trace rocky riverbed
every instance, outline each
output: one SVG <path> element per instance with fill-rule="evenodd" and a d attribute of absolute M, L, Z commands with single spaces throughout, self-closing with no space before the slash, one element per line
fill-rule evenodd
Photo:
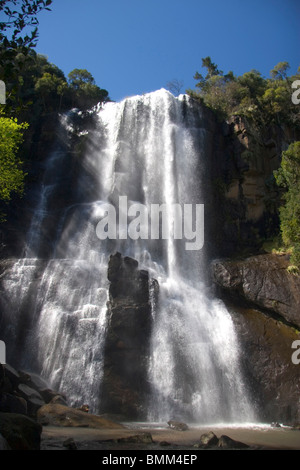
<path fill-rule="evenodd" d="M 0 427 L 0 449 L 5 450 L 99 450 L 103 451 L 118 450 L 143 450 L 154 451 L 187 450 L 256 449 L 300 449 L 300 428 L 298 424 L 293 427 L 283 426 L 278 423 L 271 425 L 254 424 L 241 426 L 202 426 L 192 425 L 171 420 L 167 423 L 149 423 L 117 422 L 114 416 L 96 415 L 89 413 L 87 404 L 77 408 L 68 406 L 66 397 L 50 389 L 45 387 L 45 383 L 37 377 L 14 369 L 10 365 L 1 366 Z"/>

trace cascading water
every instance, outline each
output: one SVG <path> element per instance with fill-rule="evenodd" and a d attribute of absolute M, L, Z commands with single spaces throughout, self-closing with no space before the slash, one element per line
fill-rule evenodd
<path fill-rule="evenodd" d="M 34 364 L 51 384 L 66 393 L 74 404 L 87 401 L 97 413 L 101 382 L 103 345 L 105 340 L 106 304 L 108 296 L 107 261 L 110 254 L 117 250 L 138 260 L 141 268 L 148 269 L 152 278 L 157 278 L 160 288 L 159 301 L 153 307 L 153 328 L 148 372 L 151 394 L 148 410 L 149 420 L 165 420 L 172 415 L 201 422 L 242 422 L 254 419 L 240 371 L 238 345 L 231 317 L 223 304 L 209 295 L 205 281 L 206 276 L 205 249 L 186 250 L 186 240 L 174 239 L 171 222 L 176 216 L 176 208 L 204 203 L 201 188 L 205 153 L 209 136 L 202 123 L 201 108 L 192 106 L 187 96 L 175 97 L 165 90 L 126 99 L 120 103 L 107 103 L 97 112 L 95 129 L 89 133 L 89 144 L 83 164 L 86 171 L 81 186 L 86 183 L 92 197 L 65 207 L 58 223 L 52 255 L 43 268 L 34 297 L 34 310 L 25 348 L 25 364 Z M 141 222 L 138 229 L 142 238 L 128 236 L 127 227 L 119 225 L 117 240 L 100 240 L 96 233 L 97 224 L 106 213 L 108 203 L 116 208 L 116 223 L 119 219 L 119 200 L 125 195 L 128 207 L 138 203 L 149 209 L 155 204 L 164 205 L 168 231 L 164 239 L 152 239 L 144 234 Z M 33 219 L 26 253 L 33 257 L 36 249 L 42 241 L 43 225 L 48 196 L 56 186 L 50 177 L 48 184 L 44 183 L 39 204 Z M 21 305 L 28 293 L 19 293 L 18 286 L 30 285 L 33 278 L 26 267 L 39 264 L 35 257 L 15 264 L 15 278 L 7 280 L 6 289 L 15 291 L 15 311 L 21 311 Z M 59 164 L 56 154 L 50 158 L 49 171 Z M 128 223 L 134 219 L 128 212 Z M 38 350 L 38 359 L 34 356 Z"/>

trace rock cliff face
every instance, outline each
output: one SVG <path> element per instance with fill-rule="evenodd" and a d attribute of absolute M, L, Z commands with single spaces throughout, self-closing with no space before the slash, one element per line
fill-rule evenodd
<path fill-rule="evenodd" d="M 292 360 L 293 351 L 292 346 L 293 342 L 300 339 L 300 278 L 287 272 L 288 261 L 285 257 L 273 255 L 260 255 L 241 260 L 217 260 L 212 263 L 212 276 L 219 294 L 224 300 L 230 310 L 236 326 L 240 343 L 243 366 L 254 395 L 257 399 L 257 405 L 261 419 L 268 421 L 277 421 L 291 424 L 300 420 L 300 402 L 299 398 L 300 384 L 300 364 L 294 364 Z"/>
<path fill-rule="evenodd" d="M 292 425 L 300 421 L 300 364 L 293 364 L 292 359 L 293 350 L 292 345 L 295 340 L 300 340 L 299 332 L 283 323 L 268 316 L 257 309 L 244 308 L 236 305 L 232 308 L 227 304 L 232 313 L 239 339 L 241 351 L 241 359 L 246 377 L 253 392 L 260 421 L 265 422 L 277 422 Z"/>
<path fill-rule="evenodd" d="M 279 314 L 286 321 L 300 328 L 300 277 L 292 274 L 287 271 L 289 263 L 285 256 L 267 255 L 254 256 L 243 260 L 217 260 L 212 263 L 212 268 L 213 280 L 221 289 L 224 294 L 241 302 L 265 309 L 273 315 Z"/>
<path fill-rule="evenodd" d="M 249 253 L 256 253 L 261 246 L 263 240 L 274 235 L 279 229 L 278 207 L 280 194 L 272 172 L 280 166 L 282 151 L 286 149 L 291 142 L 300 138 L 295 132 L 288 128 L 278 125 L 274 125 L 264 128 L 258 129 L 243 118 L 237 116 L 232 118 L 229 122 L 219 127 L 212 136 L 213 147 L 211 153 L 206 161 L 206 166 L 208 186 L 204 192 L 209 195 L 206 201 L 206 222 L 209 233 L 205 240 L 213 240 L 213 247 L 211 241 L 205 242 L 210 246 L 212 257 L 221 256 L 231 256 L 244 250 Z"/>
<path fill-rule="evenodd" d="M 128 419 L 146 419 L 147 394 L 149 390 L 147 373 L 152 321 L 150 298 L 151 290 L 155 294 L 157 287 L 157 281 L 149 279 L 148 271 L 139 270 L 137 261 L 128 257 L 124 257 L 119 253 L 110 256 L 108 268 L 108 280 L 110 281 L 106 340 L 104 348 L 104 368 L 101 392 L 101 412 L 121 415 Z"/>

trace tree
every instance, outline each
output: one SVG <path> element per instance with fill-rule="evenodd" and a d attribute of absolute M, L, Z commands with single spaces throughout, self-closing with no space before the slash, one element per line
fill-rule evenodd
<path fill-rule="evenodd" d="M 287 72 L 290 67 L 288 62 L 281 62 L 275 66 L 271 73 L 271 79 L 266 79 L 261 76 L 260 72 L 256 70 L 252 70 L 236 77 L 231 70 L 226 74 L 219 70 L 217 65 L 213 63 L 210 57 L 202 58 L 202 66 L 207 69 L 207 73 L 205 77 L 198 72 L 194 75 L 194 79 L 197 80 L 196 87 L 199 90 L 187 90 L 187 93 L 194 98 L 199 100 L 216 112 L 219 119 L 227 119 L 233 115 L 238 115 L 246 117 L 258 128 L 274 123 L 279 124 L 284 123 L 293 126 L 293 128 L 300 128 L 300 119 L 299 108 L 293 104 L 291 98 L 292 82 L 300 78 L 299 74 L 292 77 L 287 77 Z"/>
<path fill-rule="evenodd" d="M 290 67 L 289 63 L 285 61 L 286 62 L 279 62 L 270 72 L 271 77 L 275 80 L 282 80 L 287 78 L 287 70 L 291 68 Z"/>
<path fill-rule="evenodd" d="M 283 197 L 284 203 L 280 210 L 280 224 L 282 239 L 285 245 L 294 247 L 291 257 L 291 262 L 300 268 L 300 140 L 291 144 L 286 151 L 283 152 L 282 157 L 281 166 L 274 174 L 277 184 L 285 189 L 286 191 Z"/>
<path fill-rule="evenodd" d="M 38 29 L 37 30 L 38 21 L 37 14 L 44 9 L 50 10 L 49 6 L 52 4 L 52 0 L 0 0 L 0 11 L 3 11 L 8 20 L 0 22 L 0 40 L 3 41 L 3 45 L 6 49 L 29 48 L 35 47 L 37 41 Z M 13 30 L 10 39 L 4 33 L 9 31 L 7 30 Z M 33 27 L 33 29 L 29 36 L 28 29 Z"/>
<path fill-rule="evenodd" d="M 27 123 L 18 124 L 17 119 L 0 116 L 0 165 L 1 169 L 0 176 L 0 201 L 6 203 L 10 201 L 13 193 L 21 195 L 23 193 L 24 185 L 24 173 L 22 169 L 22 162 L 19 157 L 18 154 L 19 147 L 23 140 L 23 131 L 28 127 Z"/>
<path fill-rule="evenodd" d="M 55 75 L 45 71 L 41 78 L 38 79 L 35 84 L 35 90 L 41 97 L 43 101 L 44 109 L 45 110 L 47 109 L 51 111 L 56 108 L 60 108 L 61 106 L 62 96 L 66 93 L 68 86 L 65 80 Z M 58 106 L 57 99 L 55 99 L 59 97 L 59 104 Z"/>
<path fill-rule="evenodd" d="M 95 84 L 95 80 L 91 73 L 84 69 L 75 69 L 69 73 L 68 78 L 70 89 L 72 93 L 73 97 L 73 106 L 78 107 L 82 109 L 86 109 L 90 108 L 94 106 L 100 102 L 108 101 L 108 92 L 104 89 L 102 89 Z"/>
<path fill-rule="evenodd" d="M 176 96 L 178 96 L 180 93 L 183 87 L 184 83 L 182 80 L 174 79 L 173 79 L 166 84 L 167 89 Z"/>
<path fill-rule="evenodd" d="M 0 21 L 0 79 L 5 82 L 7 89 L 7 94 L 11 102 L 15 102 L 15 109 L 23 108 L 23 104 L 19 98 L 20 79 L 27 61 L 32 59 L 30 52 L 36 46 L 38 35 L 38 14 L 43 10 L 50 10 L 49 6 L 52 4 L 52 0 L 0 0 L 0 11 L 4 13 L 6 21 Z"/>

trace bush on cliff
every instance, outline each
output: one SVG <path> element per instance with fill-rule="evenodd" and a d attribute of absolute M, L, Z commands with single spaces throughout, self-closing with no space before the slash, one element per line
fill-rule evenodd
<path fill-rule="evenodd" d="M 283 243 L 287 246 L 292 246 L 291 263 L 300 268 L 300 140 L 291 144 L 286 151 L 283 152 L 281 164 L 280 168 L 276 171 L 274 173 L 277 184 L 281 187 L 285 188 L 286 191 L 283 196 L 283 204 L 280 209 L 280 225 Z"/>

